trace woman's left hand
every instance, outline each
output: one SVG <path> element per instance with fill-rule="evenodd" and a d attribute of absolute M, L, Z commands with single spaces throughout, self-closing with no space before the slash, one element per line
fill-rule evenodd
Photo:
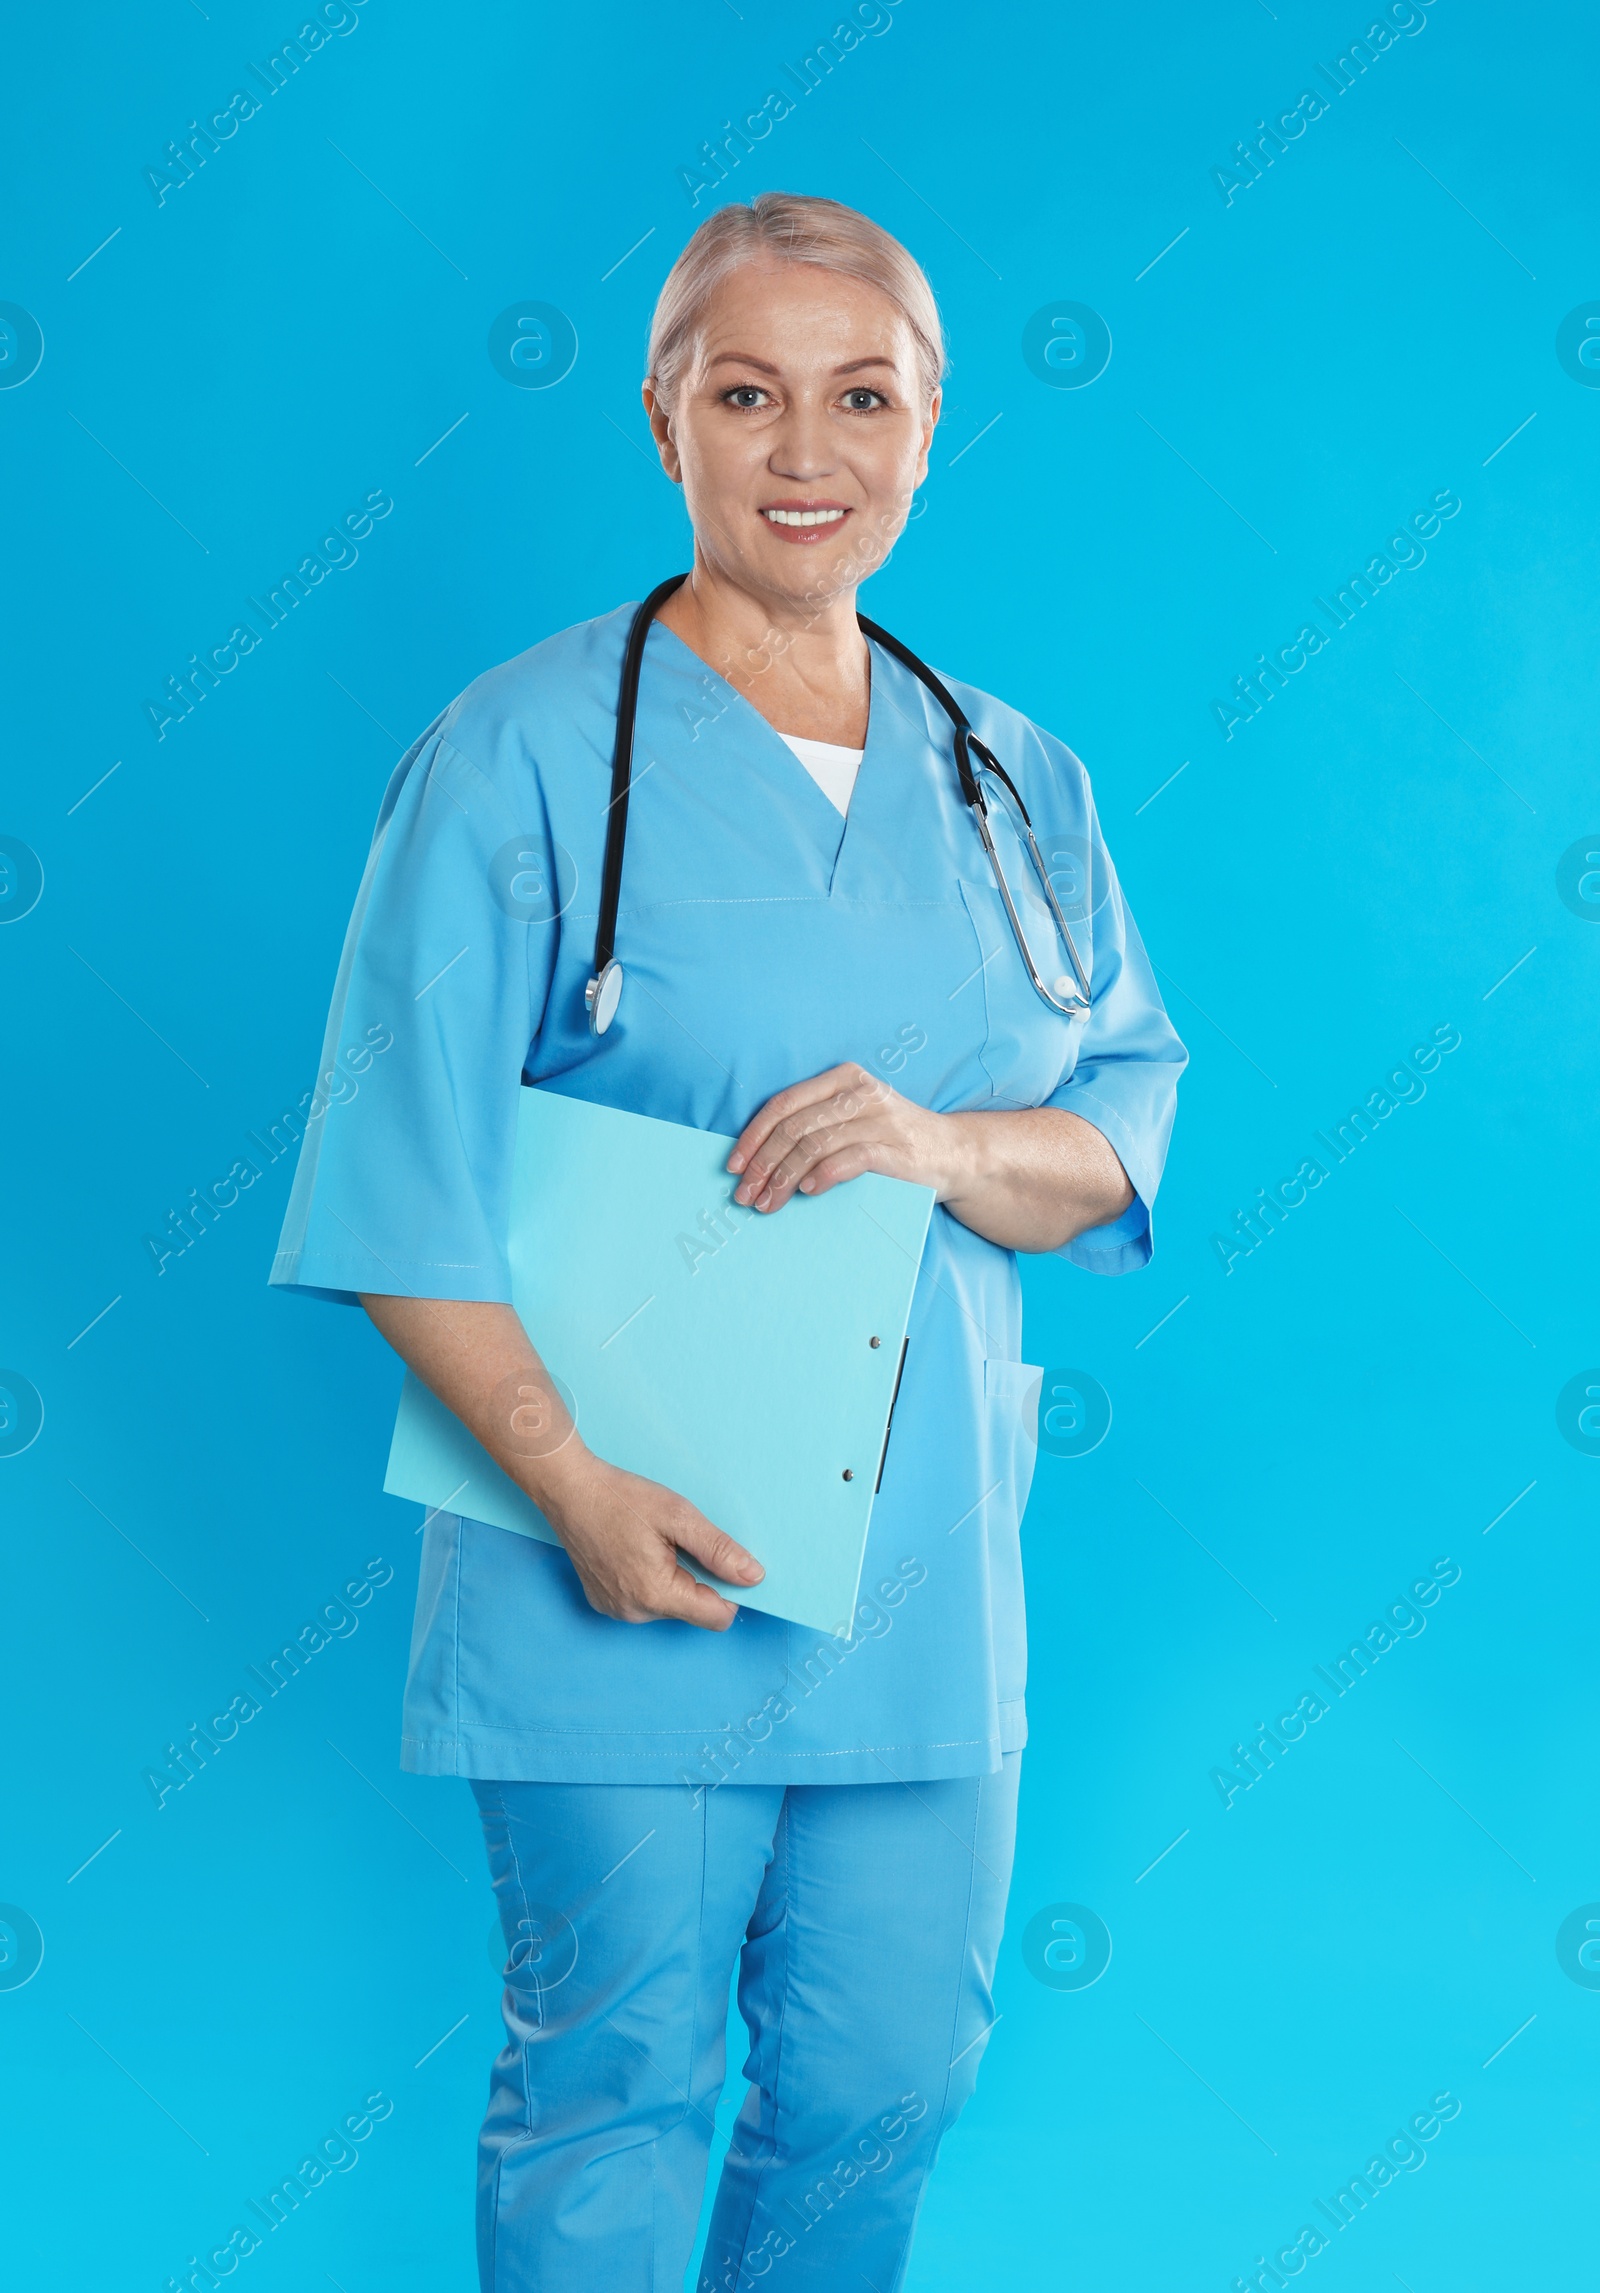
<path fill-rule="evenodd" d="M 816 1195 L 867 1170 L 932 1187 L 941 1200 L 957 1188 L 966 1161 L 958 1119 L 929 1111 L 904 1097 L 860 1066 L 849 1062 L 783 1091 L 768 1100 L 740 1135 L 726 1167 L 741 1178 L 733 1199 L 767 1214 L 779 1208 L 797 1191 Z"/>
<path fill-rule="evenodd" d="M 799 1191 L 813 1196 L 868 1171 L 928 1186 L 953 1218 L 1001 1247 L 1033 1252 L 1059 1249 L 1076 1234 L 1119 1217 L 1135 1194 L 1115 1150 L 1096 1127 L 1067 1110 L 1052 1108 L 935 1113 L 904 1097 L 858 1064 L 847 1063 L 789 1088 L 768 1100 L 737 1139 L 726 1168 L 738 1178 L 734 1201 L 770 1215 Z"/>

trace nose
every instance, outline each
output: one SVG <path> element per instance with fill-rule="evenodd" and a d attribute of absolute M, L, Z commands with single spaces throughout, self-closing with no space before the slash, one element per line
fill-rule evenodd
<path fill-rule="evenodd" d="M 834 443 L 823 406 L 802 400 L 791 405 L 773 439 L 769 453 L 769 468 L 775 477 L 808 484 L 831 474 L 836 466 Z"/>

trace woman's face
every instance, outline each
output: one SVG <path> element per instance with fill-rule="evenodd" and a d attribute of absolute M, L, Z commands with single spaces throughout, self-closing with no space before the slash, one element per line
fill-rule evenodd
<path fill-rule="evenodd" d="M 880 566 L 907 519 L 914 489 L 924 477 L 939 398 L 924 413 L 912 331 L 895 304 L 878 288 L 812 265 L 761 261 L 743 265 L 724 280 L 708 306 L 671 415 L 663 414 L 648 383 L 643 394 L 667 474 L 682 484 L 700 552 L 713 569 L 746 591 L 787 604 L 825 605 Z"/>

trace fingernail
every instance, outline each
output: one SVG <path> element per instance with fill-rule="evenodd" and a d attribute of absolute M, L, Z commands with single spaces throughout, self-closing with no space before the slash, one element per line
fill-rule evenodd
<path fill-rule="evenodd" d="M 745 1167 L 745 1157 L 735 1150 L 728 1159 L 726 1167 L 730 1172 L 737 1173 Z"/>
<path fill-rule="evenodd" d="M 742 1184 L 735 1189 L 733 1200 L 741 1204 L 747 1203 L 750 1198 L 750 1190 L 747 1184 Z"/>

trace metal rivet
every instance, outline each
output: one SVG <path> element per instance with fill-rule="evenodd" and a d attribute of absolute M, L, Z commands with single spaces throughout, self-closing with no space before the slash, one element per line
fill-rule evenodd
<path fill-rule="evenodd" d="M 869 1340 L 870 1348 L 877 1349 L 881 1347 L 881 1337 L 874 1335 Z"/>
<path fill-rule="evenodd" d="M 844 1481 L 849 1482 L 854 1480 L 854 1474 L 852 1469 L 847 1468 L 843 1470 L 842 1477 Z"/>

